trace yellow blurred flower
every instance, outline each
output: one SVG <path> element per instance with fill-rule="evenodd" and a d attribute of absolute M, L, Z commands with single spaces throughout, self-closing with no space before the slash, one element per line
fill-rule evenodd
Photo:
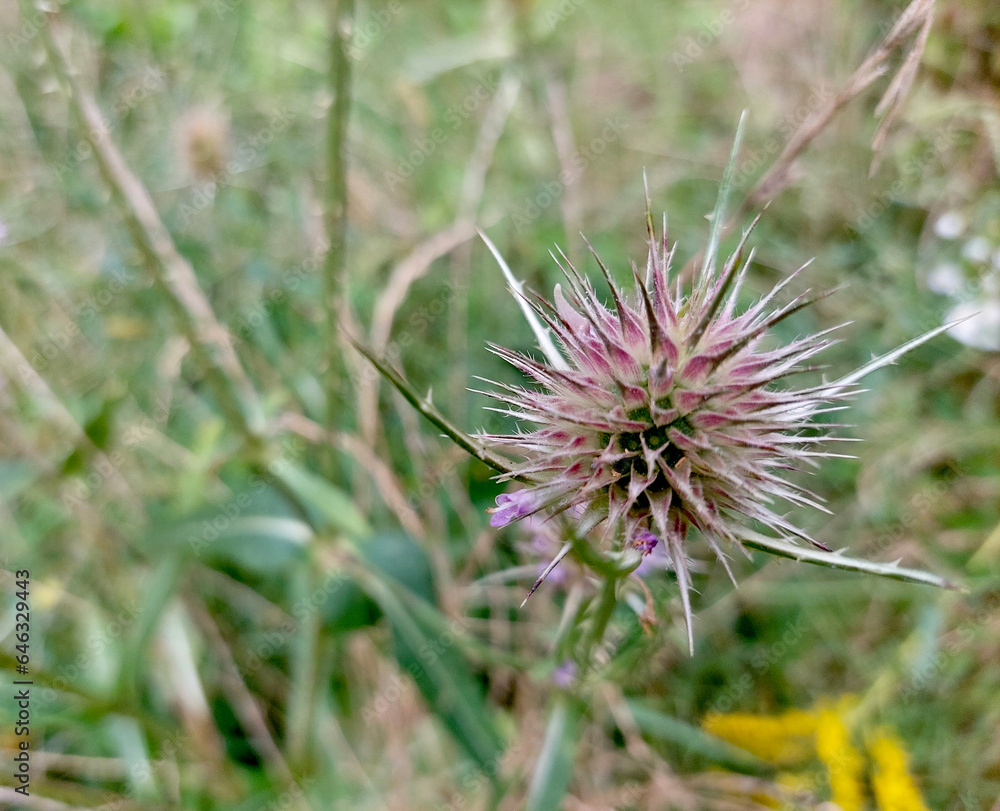
<path fill-rule="evenodd" d="M 32 585 L 32 606 L 39 610 L 46 610 L 57 604 L 63 596 L 63 588 L 61 583 L 57 580 L 51 579 L 35 581 Z"/>
<path fill-rule="evenodd" d="M 816 787 L 816 782 L 810 774 L 795 772 L 780 772 L 777 776 L 775 781 L 778 786 L 791 792 L 800 793 L 811 793 L 815 791 Z"/>
<path fill-rule="evenodd" d="M 851 741 L 850 732 L 838 710 L 828 707 L 820 711 L 816 734 L 816 753 L 825 766 L 831 793 L 831 799 L 845 811 L 864 811 L 863 758 Z"/>
<path fill-rule="evenodd" d="M 908 755 L 899 739 L 887 730 L 882 729 L 867 746 L 875 765 L 872 781 L 872 786 L 880 811 L 928 811 L 920 792 L 908 768 Z"/>
<path fill-rule="evenodd" d="M 828 699 L 819 702 L 812 711 L 793 710 L 774 716 L 745 713 L 710 713 L 703 719 L 702 726 L 705 731 L 744 749 L 773 764 L 781 766 L 804 767 L 817 758 L 824 767 L 831 800 L 842 811 L 864 811 L 870 807 L 870 798 L 874 795 L 877 811 L 929 811 L 908 768 L 908 755 L 901 741 L 888 729 L 877 730 L 867 743 L 868 758 L 854 745 L 848 720 L 858 701 L 857 696 L 847 695 L 833 701 Z M 786 791 L 813 794 L 816 774 L 807 770 L 783 771 L 775 784 Z M 865 778 L 866 764 L 872 773 L 869 792 Z M 758 798 L 754 798 L 763 805 L 772 806 Z"/>
<path fill-rule="evenodd" d="M 710 713 L 703 719 L 702 726 L 705 731 L 731 743 L 769 762 L 781 765 L 799 763 L 808 760 L 814 753 L 813 738 L 816 732 L 817 717 L 815 713 L 798 710 L 792 710 L 776 716 L 759 715 L 747 713 Z"/>

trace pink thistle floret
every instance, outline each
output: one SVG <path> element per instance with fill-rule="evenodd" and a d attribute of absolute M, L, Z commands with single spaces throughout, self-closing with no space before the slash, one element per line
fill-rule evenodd
<path fill-rule="evenodd" d="M 752 225 L 722 269 L 707 261 L 687 294 L 670 273 L 672 250 L 650 230 L 649 255 L 644 281 L 633 266 L 634 283 L 629 293 L 619 287 L 594 252 L 610 290 L 611 307 L 605 305 L 589 282 L 561 255 L 568 290 L 556 285 L 552 302 L 536 296 L 530 305 L 559 342 L 562 357 L 543 362 L 498 346 L 491 349 L 538 385 L 534 388 L 498 384 L 493 396 L 505 405 L 499 410 L 535 425 L 531 432 L 485 436 L 486 440 L 522 458 L 504 478 L 526 482 L 525 489 L 499 496 L 490 524 L 498 527 L 536 513 L 555 515 L 571 507 L 582 511 L 581 525 L 586 529 L 601 525 L 617 550 L 634 548 L 646 555 L 661 541 L 676 571 L 689 623 L 687 545 L 693 532 L 703 538 L 729 571 L 725 547 L 741 547 L 741 529 L 752 522 L 786 540 L 804 539 L 825 550 L 775 510 L 776 500 L 820 508 L 817 497 L 779 474 L 829 454 L 813 449 L 824 437 L 813 418 L 855 390 L 840 382 L 796 389 L 777 384 L 792 375 L 811 368 L 804 363 L 831 343 L 828 330 L 776 348 L 763 346 L 769 329 L 817 299 L 802 294 L 781 307 L 773 302 L 803 267 L 746 310 L 738 311 L 739 290 L 753 255 L 743 262 L 742 251 Z"/>

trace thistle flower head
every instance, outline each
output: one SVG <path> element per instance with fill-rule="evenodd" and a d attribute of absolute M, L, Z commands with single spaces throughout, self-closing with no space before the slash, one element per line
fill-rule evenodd
<path fill-rule="evenodd" d="M 727 184 L 725 177 L 703 262 L 687 291 L 672 270 L 665 226 L 658 238 L 648 213 L 649 252 L 644 275 L 632 266 L 632 285 L 619 286 L 591 247 L 608 288 L 607 302 L 562 254 L 557 258 L 567 286 L 556 285 L 551 302 L 540 296 L 527 297 L 487 238 L 537 336 L 545 361 L 495 345 L 490 348 L 535 383 L 532 387 L 498 384 L 491 394 L 504 405 L 497 409 L 531 425 L 511 435 L 487 435 L 482 439 L 519 458 L 501 478 L 522 481 L 525 488 L 500 495 L 490 523 L 497 528 L 529 516 L 577 512 L 576 537 L 599 528 L 614 550 L 630 553 L 635 564 L 658 547 L 666 552 L 677 577 L 692 647 L 689 554 L 692 539 L 702 537 L 730 574 L 726 549 L 749 546 L 816 563 L 947 585 L 938 578 L 888 565 L 850 560 L 812 539 L 782 514 L 793 504 L 823 509 L 817 497 L 783 475 L 831 454 L 817 448 L 831 426 L 816 423 L 816 415 L 844 407 L 836 402 L 855 393 L 854 382 L 939 332 L 935 330 L 833 382 L 795 388 L 790 376 L 813 368 L 806 362 L 830 344 L 829 329 L 776 347 L 766 341 L 771 328 L 818 299 L 803 293 L 780 305 L 779 295 L 805 265 L 747 308 L 739 307 L 740 288 L 753 257 L 742 254 L 752 224 L 726 262 L 716 261 Z"/>
<path fill-rule="evenodd" d="M 771 327 L 813 301 L 802 294 L 780 308 L 772 303 L 785 282 L 745 311 L 737 308 L 739 290 L 750 260 L 742 261 L 743 243 L 718 272 L 713 262 L 705 266 L 688 294 L 671 275 L 671 253 L 664 237 L 657 241 L 651 232 L 645 280 L 635 272 L 631 290 L 620 289 L 598 258 L 609 288 L 611 307 L 563 256 L 560 262 L 568 287 L 556 286 L 552 303 L 536 296 L 536 313 L 558 340 L 562 353 L 543 362 L 495 345 L 492 350 L 535 382 L 538 388 L 499 385 L 494 396 L 508 406 L 502 410 L 534 424 L 534 431 L 486 438 L 522 457 L 507 477 L 530 482 L 523 490 L 499 495 L 491 523 L 498 527 L 527 516 L 582 507 L 585 527 L 600 525 L 619 543 L 648 555 L 659 541 L 670 554 L 683 590 L 687 588 L 686 545 L 693 532 L 703 537 L 726 566 L 725 546 L 739 543 L 747 521 L 754 521 L 783 537 L 809 538 L 778 512 L 777 501 L 816 505 L 815 497 L 779 474 L 817 456 L 813 417 L 850 390 L 839 383 L 794 389 L 778 385 L 830 342 L 823 332 L 778 348 L 765 348 L 762 342 Z"/>

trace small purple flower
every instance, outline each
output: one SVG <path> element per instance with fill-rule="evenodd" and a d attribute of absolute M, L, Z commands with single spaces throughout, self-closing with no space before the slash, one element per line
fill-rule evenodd
<path fill-rule="evenodd" d="M 575 663 L 571 660 L 567 659 L 560 664 L 553 672 L 551 677 L 553 682 L 559 687 L 565 689 L 571 687 L 576 676 L 577 670 Z"/>
<path fill-rule="evenodd" d="M 659 540 L 656 535 L 646 530 L 642 530 L 636 534 L 633 540 L 635 546 L 642 554 L 644 558 L 651 554 L 657 545 Z"/>
<path fill-rule="evenodd" d="M 490 525 L 498 528 L 533 514 L 538 508 L 536 495 L 532 490 L 525 489 L 511 493 L 502 493 L 496 497 L 496 507 L 490 510 L 491 514 Z"/>

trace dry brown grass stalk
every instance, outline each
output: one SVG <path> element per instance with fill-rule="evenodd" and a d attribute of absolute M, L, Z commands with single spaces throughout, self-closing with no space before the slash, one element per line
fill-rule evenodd
<path fill-rule="evenodd" d="M 870 53 L 831 100 L 807 117 L 792 136 L 776 160 L 758 181 L 735 220 L 743 218 L 749 210 L 756 209 L 773 199 L 791 183 L 793 163 L 811 143 L 819 136 L 840 110 L 857 97 L 888 71 L 890 58 L 903 47 L 915 32 L 917 37 L 874 112 L 882 118 L 872 142 L 872 148 L 876 153 L 884 143 L 887 132 L 912 84 L 932 25 L 935 0 L 912 0 L 888 34 Z"/>
<path fill-rule="evenodd" d="M 224 411 L 247 440 L 256 440 L 263 430 L 263 418 L 256 393 L 237 356 L 228 333 L 215 316 L 191 265 L 178 251 L 169 232 L 163 223 L 145 186 L 128 165 L 110 135 L 110 130 L 94 98 L 77 79 L 60 39 L 66 35 L 58 16 L 48 12 L 46 4 L 38 3 L 36 7 L 45 23 L 41 31 L 50 63 L 58 80 L 67 92 L 69 102 L 106 182 L 123 213 L 134 240 L 157 284 L 165 291 L 184 334 L 202 364 Z"/>
<path fill-rule="evenodd" d="M 277 777 L 289 787 L 295 786 L 295 779 L 280 749 L 272 736 L 265 717 L 254 696 L 247 686 L 226 641 L 219 630 L 211 614 L 201 603 L 192 598 L 185 601 L 185 605 L 197 625 L 209 642 L 221 669 L 220 682 L 238 719 L 246 732 L 248 742 Z M 298 792 L 296 807 L 311 811 L 311 806 L 305 799 L 302 792 Z"/>

